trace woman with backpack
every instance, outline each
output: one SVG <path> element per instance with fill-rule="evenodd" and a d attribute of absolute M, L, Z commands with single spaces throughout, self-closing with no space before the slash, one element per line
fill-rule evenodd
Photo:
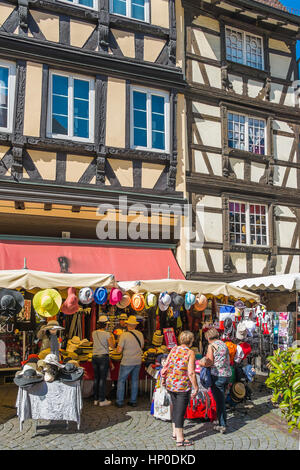
<path fill-rule="evenodd" d="M 172 405 L 172 416 L 173 438 L 176 442 L 177 447 L 188 446 L 193 445 L 193 442 L 185 439 L 183 434 L 184 418 L 189 401 L 197 395 L 199 387 L 196 380 L 195 369 L 195 353 L 190 349 L 194 340 L 194 334 L 189 331 L 183 331 L 178 337 L 179 346 L 175 346 L 171 351 L 161 372 L 162 384 L 170 393 Z"/>
<path fill-rule="evenodd" d="M 228 348 L 224 342 L 219 339 L 219 334 L 216 328 L 211 328 L 205 333 L 205 337 L 209 344 L 207 351 L 206 356 L 200 360 L 200 366 L 205 367 L 210 367 L 211 375 L 211 390 L 217 406 L 217 415 L 219 424 L 214 429 L 224 434 L 226 430 L 226 418 L 225 395 L 232 373 L 230 366 L 230 357 Z"/>

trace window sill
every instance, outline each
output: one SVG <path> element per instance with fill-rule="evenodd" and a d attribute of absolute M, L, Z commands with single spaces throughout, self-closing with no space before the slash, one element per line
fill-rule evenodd
<path fill-rule="evenodd" d="M 244 160 L 250 160 L 263 163 L 266 163 L 274 160 L 272 156 L 265 154 L 258 154 L 243 150 L 230 148 L 227 148 L 227 150 L 225 150 L 224 155 L 226 156 L 243 159 Z"/>
<path fill-rule="evenodd" d="M 243 74 L 249 76 L 250 76 L 256 79 L 265 80 L 269 75 L 269 73 L 265 70 L 257 69 L 244 64 L 242 64 L 230 61 L 231 60 L 226 59 L 226 64 L 228 73 L 234 73 L 234 72 Z"/>
<path fill-rule="evenodd" d="M 142 32 L 148 34 L 153 34 L 160 37 L 165 38 L 169 38 L 169 29 L 157 26 L 154 25 L 146 21 L 137 20 L 127 17 L 110 13 L 110 27 L 120 27 L 127 30 L 136 32 L 137 31 Z"/>
<path fill-rule="evenodd" d="M 253 252 L 261 254 L 267 254 L 269 253 L 271 249 L 270 245 L 265 246 L 251 245 L 246 245 L 230 244 L 230 251 L 235 252 L 243 252 L 241 253 L 249 252 Z"/>

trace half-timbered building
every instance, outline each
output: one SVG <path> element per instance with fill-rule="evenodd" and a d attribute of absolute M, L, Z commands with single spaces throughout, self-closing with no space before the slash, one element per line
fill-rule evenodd
<path fill-rule="evenodd" d="M 183 19 L 181 1 L 171 0 L 0 0 L 0 200 L 1 236 L 6 239 L 22 236 L 60 238 L 63 232 L 69 233 L 72 240 L 97 240 L 96 228 L 99 218 L 96 211 L 99 204 L 108 203 L 118 207 L 119 195 L 127 196 L 128 205 L 143 203 L 146 207 L 163 202 L 169 205 L 184 203 L 185 178 L 183 171 L 185 159 L 185 115 L 184 82 L 182 70 L 184 45 L 183 40 Z M 160 241 L 174 248 L 177 242 L 171 238 Z M 120 215 L 119 222 L 128 223 L 127 213 Z M 148 224 L 149 219 L 146 215 L 140 224 Z M 161 214 L 158 226 L 163 224 Z"/>
<path fill-rule="evenodd" d="M 300 16 L 289 12 L 278 0 L 202 0 L 183 0 L 185 23 L 186 78 L 188 83 L 186 93 L 187 105 L 188 160 L 186 171 L 186 178 L 189 201 L 193 208 L 193 225 L 196 233 L 186 268 L 188 278 L 196 279 L 223 279 L 229 281 L 262 275 L 299 272 L 300 266 L 300 171 L 299 128 L 300 122 L 298 74 L 296 56 L 296 41 L 299 36 Z"/>

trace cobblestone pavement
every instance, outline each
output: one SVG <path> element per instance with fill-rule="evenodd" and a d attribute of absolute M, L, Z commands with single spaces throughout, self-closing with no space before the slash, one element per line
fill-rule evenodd
<path fill-rule="evenodd" d="M 92 399 L 84 399 L 81 428 L 77 431 L 76 423 L 71 423 L 68 430 L 63 422 L 40 421 L 35 436 L 33 420 L 26 421 L 22 432 L 19 431 L 19 423 L 16 415 L 15 402 L 18 389 L 13 385 L 0 385 L 0 450 L 93 450 L 97 449 L 114 450 L 122 449 L 131 450 L 135 449 L 152 450 L 175 450 L 176 446 L 171 437 L 171 424 L 154 419 L 149 412 L 149 401 L 145 398 L 141 398 L 137 408 L 126 407 L 119 409 L 112 405 L 104 408 L 94 407 Z M 280 416 L 279 410 L 273 407 L 270 401 L 270 392 L 263 387 L 263 390 L 256 389 L 252 401 L 246 405 L 239 405 L 239 409 L 228 413 L 228 432 L 224 435 L 214 432 L 212 423 L 189 421 L 185 422 L 185 436 L 194 440 L 194 446 L 187 448 L 197 450 L 259 450 L 299 450 L 299 432 L 288 433 L 286 423 Z"/>

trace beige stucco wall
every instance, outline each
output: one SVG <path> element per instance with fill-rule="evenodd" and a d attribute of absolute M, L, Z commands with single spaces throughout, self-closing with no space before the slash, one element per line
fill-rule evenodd
<path fill-rule="evenodd" d="M 153 0 L 149 3 L 151 3 L 151 23 L 165 28 L 169 28 L 169 0 Z"/>
<path fill-rule="evenodd" d="M 4 3 L 0 2 L 0 27 L 4 23 L 11 13 L 15 8 L 15 5 L 7 4 L 9 3 Z"/>
<path fill-rule="evenodd" d="M 271 53 L 270 56 L 270 62 L 271 76 L 279 78 L 286 79 L 287 73 L 290 65 L 291 59 L 290 57 L 281 56 L 276 54 Z"/>
<path fill-rule="evenodd" d="M 244 253 L 231 253 L 230 255 L 234 266 L 236 267 L 238 273 L 247 273 L 247 265 L 246 254 Z"/>
<path fill-rule="evenodd" d="M 161 39 L 153 38 L 146 36 L 144 38 L 144 59 L 145 61 L 154 62 L 156 61 L 158 57 L 166 43 L 166 41 Z"/>
<path fill-rule="evenodd" d="M 282 41 L 270 38 L 269 41 L 269 46 L 271 49 L 275 49 L 281 51 L 289 53 L 292 53 L 287 45 L 287 44 Z"/>
<path fill-rule="evenodd" d="M 115 159 L 108 159 L 108 161 L 116 175 L 121 185 L 127 187 L 133 187 L 133 170 L 132 161 L 123 160 Z"/>
<path fill-rule="evenodd" d="M 217 122 L 211 121 L 195 118 L 195 122 L 198 130 L 203 142 L 203 145 L 218 147 L 221 147 L 221 123 Z M 196 141 L 193 143 L 197 143 Z"/>
<path fill-rule="evenodd" d="M 201 31 L 197 29 L 193 29 L 193 30 L 201 56 L 216 60 L 220 60 L 221 57 L 220 38 L 214 35 Z M 196 52 L 192 45 L 192 52 L 196 54 Z"/>
<path fill-rule="evenodd" d="M 123 148 L 125 147 L 125 131 L 126 109 L 126 82 L 123 80 L 113 78 L 109 78 L 107 90 L 107 111 L 106 134 L 106 145 Z"/>
<path fill-rule="evenodd" d="M 154 187 L 162 173 L 164 169 L 163 165 L 149 163 L 143 162 L 142 165 L 142 188 L 148 189 L 152 189 Z"/>
<path fill-rule="evenodd" d="M 67 155 L 66 164 L 66 181 L 69 182 L 78 182 L 81 177 L 88 167 L 92 160 L 92 158 L 87 156 L 82 156 L 69 154 Z"/>
<path fill-rule="evenodd" d="M 54 42 L 59 42 L 59 16 L 55 15 L 51 13 L 47 13 L 35 10 L 30 10 L 31 15 L 34 19 L 47 40 Z"/>
<path fill-rule="evenodd" d="M 184 14 L 184 10 L 181 3 L 181 0 L 176 0 L 175 6 L 176 16 L 176 28 L 177 36 L 176 59 L 176 66 L 182 68 L 184 67 L 185 59 L 184 61 L 185 49 L 185 37 Z"/>
<path fill-rule="evenodd" d="M 110 29 L 113 34 L 124 56 L 127 57 L 134 58 L 135 56 L 135 46 L 134 35 L 135 34 L 124 31 L 114 29 Z"/>
<path fill-rule="evenodd" d="M 43 179 L 50 180 L 56 180 L 56 153 L 49 152 L 45 152 L 28 149 L 28 152 L 32 159 L 32 160 L 40 174 Z"/>
<path fill-rule="evenodd" d="M 220 25 L 218 21 L 212 18 L 202 15 L 201 15 L 196 18 L 194 18 L 193 22 L 198 25 L 206 28 L 211 29 L 217 32 L 220 32 Z"/>
<path fill-rule="evenodd" d="M 42 74 L 43 68 L 42 64 L 27 62 L 26 81 L 25 99 L 24 122 L 24 135 L 32 136 L 36 137 L 40 136 L 41 103 L 42 97 Z"/>
<path fill-rule="evenodd" d="M 95 28 L 95 25 L 75 20 L 71 20 L 70 23 L 70 44 L 73 46 L 82 48 L 85 43 Z"/>

